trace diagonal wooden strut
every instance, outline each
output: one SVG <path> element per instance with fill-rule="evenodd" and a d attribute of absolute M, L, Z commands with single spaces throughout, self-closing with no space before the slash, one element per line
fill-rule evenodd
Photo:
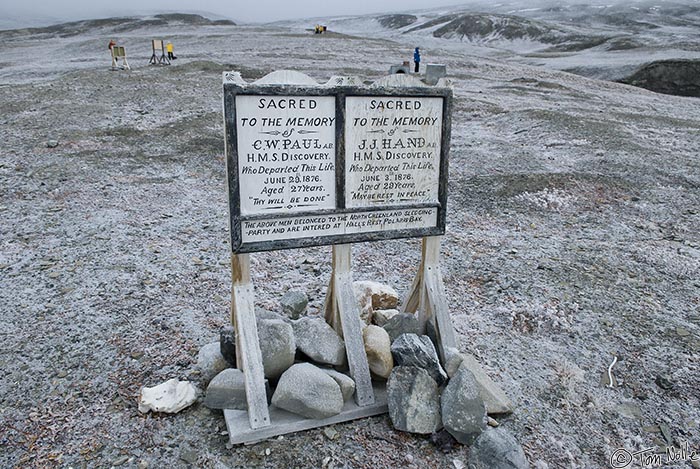
<path fill-rule="evenodd" d="M 375 400 L 368 363 L 363 341 L 362 326 L 357 303 L 353 289 L 353 282 L 351 268 L 351 245 L 334 245 L 332 249 L 332 273 L 325 304 L 325 317 L 327 322 L 344 338 L 350 374 L 356 385 L 355 401 L 360 406 L 366 406 L 374 404 Z"/>
<path fill-rule="evenodd" d="M 437 342 L 441 360 L 445 360 L 445 349 L 449 347 L 457 347 L 456 337 L 449 314 L 444 285 L 439 265 L 439 257 L 441 237 L 436 236 L 422 238 L 422 258 L 418 271 L 404 303 L 402 312 L 416 313 L 418 310 L 418 318 L 424 326 L 429 321 L 434 325 L 437 332 Z"/>
<path fill-rule="evenodd" d="M 232 270 L 232 291 L 231 314 L 232 323 L 235 328 L 237 365 L 244 375 L 250 427 L 254 429 L 270 425 L 270 420 L 264 378 L 262 356 L 260 348 L 254 311 L 254 296 L 253 287 L 250 276 L 250 259 L 249 254 L 232 254 L 231 262 Z"/>

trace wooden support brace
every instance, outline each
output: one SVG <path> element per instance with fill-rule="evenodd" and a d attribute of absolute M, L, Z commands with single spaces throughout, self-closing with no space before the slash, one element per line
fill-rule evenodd
<path fill-rule="evenodd" d="M 424 325 L 429 321 L 434 325 L 437 333 L 438 351 L 444 363 L 445 357 L 445 349 L 449 347 L 457 347 L 456 337 L 449 313 L 444 285 L 439 265 L 439 254 L 441 237 L 423 237 L 422 244 L 422 257 L 420 266 L 415 278 L 406 298 L 402 312 L 418 313 L 420 322 Z"/>
<path fill-rule="evenodd" d="M 332 273 L 325 304 L 325 316 L 328 323 L 344 338 L 350 374 L 356 385 L 355 399 L 358 406 L 366 406 L 374 404 L 375 400 L 368 363 L 363 341 L 362 328 L 358 305 L 354 294 L 351 267 L 351 245 L 337 245 L 332 248 L 333 252 Z"/>
<path fill-rule="evenodd" d="M 254 310 L 254 296 L 253 287 L 250 276 L 250 258 L 248 254 L 233 254 L 231 259 L 232 267 L 232 322 L 235 330 L 236 340 L 237 365 L 244 375 L 250 427 L 254 429 L 270 425 L 270 420 L 264 380 L 264 373 Z"/>

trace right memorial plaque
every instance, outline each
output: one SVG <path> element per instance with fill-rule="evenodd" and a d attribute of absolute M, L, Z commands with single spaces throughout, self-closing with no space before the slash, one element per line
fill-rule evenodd
<path fill-rule="evenodd" d="M 443 97 L 407 96 L 348 96 L 346 100 L 345 141 L 345 204 L 348 208 L 394 206 L 438 205 L 442 136 Z"/>

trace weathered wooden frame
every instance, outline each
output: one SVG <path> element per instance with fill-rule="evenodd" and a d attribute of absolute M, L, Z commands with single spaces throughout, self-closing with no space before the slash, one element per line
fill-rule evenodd
<path fill-rule="evenodd" d="M 152 40 L 152 47 L 153 53 L 149 61 L 149 64 L 154 65 L 170 65 L 170 61 L 165 52 L 165 48 L 164 41 L 160 40 Z M 156 42 L 160 42 L 160 53 L 161 53 L 160 57 L 157 57 L 158 48 Z"/>
<path fill-rule="evenodd" d="M 119 46 L 115 45 L 110 49 L 112 64 L 112 70 L 117 70 L 121 68 L 123 69 L 130 70 L 130 67 L 128 63 L 127 58 L 126 51 L 124 46 Z M 119 68 L 118 61 L 121 58 L 124 64 Z"/>
<path fill-rule="evenodd" d="M 224 108 L 227 164 L 228 172 L 231 245 L 233 252 L 243 253 L 382 240 L 442 235 L 445 231 L 447 196 L 448 161 L 451 132 L 452 90 L 448 88 L 414 87 L 395 88 L 346 86 L 331 87 L 288 85 L 241 85 L 233 83 L 224 83 Z M 262 219 L 275 219 L 290 218 L 289 214 L 242 216 L 240 208 L 240 184 L 238 178 L 238 160 L 236 110 L 235 99 L 236 95 L 285 96 L 335 96 L 336 116 L 335 172 L 336 176 L 336 209 L 293 213 L 293 217 L 347 214 L 362 212 L 381 212 L 401 209 L 424 208 L 437 208 L 437 221 L 435 227 L 301 238 L 261 242 L 243 243 L 241 225 L 243 221 Z M 438 97 L 443 99 L 438 198 L 438 204 L 419 204 L 394 206 L 345 208 L 345 98 L 353 96 L 376 97 L 398 96 L 403 97 Z"/>
<path fill-rule="evenodd" d="M 433 325 L 441 357 L 445 360 L 445 348 L 456 346 L 455 334 L 449 316 L 439 264 L 440 235 L 445 233 L 448 159 L 450 142 L 452 91 L 446 88 L 401 87 L 393 88 L 330 87 L 290 85 L 243 86 L 233 83 L 224 83 L 224 108 L 232 254 L 231 259 L 232 283 L 231 319 L 236 332 L 237 364 L 244 374 L 248 411 L 224 410 L 231 444 L 250 443 L 279 435 L 384 413 L 388 410 L 384 385 L 372 382 L 362 336 L 362 326 L 353 290 L 351 243 L 410 237 L 423 237 L 422 259 L 418 272 L 405 302 L 404 311 L 414 312 L 420 307 L 420 320 Z M 436 227 L 413 229 L 242 244 L 241 238 L 241 221 L 245 219 L 240 212 L 235 96 L 240 94 L 259 95 L 314 96 L 334 95 L 336 99 L 336 209 L 293 214 L 297 216 L 375 211 L 370 208 L 346 209 L 345 204 L 345 144 L 344 140 L 345 118 L 345 98 L 351 96 L 444 97 L 439 176 L 438 204 L 404 205 L 395 208 L 411 208 L 438 207 Z M 341 414 L 325 419 L 306 419 L 267 405 L 263 370 L 254 310 L 254 296 L 250 273 L 250 252 L 313 246 L 332 245 L 332 272 L 324 308 L 326 321 L 344 338 L 350 373 L 356 384 L 355 402 L 346 402 Z M 265 219 L 283 218 L 288 216 L 264 215 Z M 391 210 L 395 207 L 383 207 L 375 210 Z"/>

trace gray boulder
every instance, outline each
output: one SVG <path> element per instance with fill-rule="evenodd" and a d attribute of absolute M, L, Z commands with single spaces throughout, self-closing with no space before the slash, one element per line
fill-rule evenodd
<path fill-rule="evenodd" d="M 323 368 L 321 370 L 327 374 L 337 382 L 340 387 L 343 397 L 344 401 L 350 400 L 354 394 L 356 386 L 354 380 L 345 374 L 337 371 L 333 369 Z"/>
<path fill-rule="evenodd" d="M 290 318 L 278 313 L 263 309 L 258 309 L 255 314 L 256 320 L 267 319 L 283 320 L 286 322 L 290 322 Z"/>
<path fill-rule="evenodd" d="M 272 399 L 272 404 L 277 407 L 307 418 L 321 419 L 333 416 L 341 412 L 344 402 L 340 387 L 335 380 L 314 365 L 307 363 L 300 363 L 294 365 L 282 374 Z"/>
<path fill-rule="evenodd" d="M 470 445 L 481 433 L 486 427 L 486 412 L 484 403 L 480 395 L 479 387 L 472 373 L 467 368 L 460 368 L 443 391 L 441 399 L 441 408 L 444 427 L 456 440 L 463 444 Z"/>
<path fill-rule="evenodd" d="M 438 386 L 426 371 L 420 368 L 412 367 L 394 367 L 387 382 L 387 398 L 390 418 L 394 427 L 398 430 L 408 432 L 422 434 L 432 434 L 440 425 L 440 410 Z"/>
<path fill-rule="evenodd" d="M 401 335 L 407 333 L 411 333 L 419 335 L 422 335 L 424 330 L 416 316 L 409 313 L 399 313 L 390 318 L 382 327 L 386 330 L 389 335 L 392 342 Z"/>
<path fill-rule="evenodd" d="M 282 311 L 291 318 L 294 319 L 298 319 L 306 308 L 308 303 L 308 297 L 305 292 L 294 290 L 290 290 L 284 294 L 281 300 Z"/>
<path fill-rule="evenodd" d="M 210 381 L 205 394 L 204 405 L 211 409 L 231 409 L 246 410 L 247 406 L 244 375 L 242 371 L 233 368 L 229 368 L 219 373 Z"/>
<path fill-rule="evenodd" d="M 514 437 L 505 430 L 501 428 L 495 428 L 484 432 L 476 439 L 470 449 L 469 458 L 469 469 L 529 469 L 530 466 L 526 458 L 523 450 L 521 446 Z"/>
<path fill-rule="evenodd" d="M 459 352 L 459 350 L 453 347 L 448 347 L 444 349 L 445 355 L 445 370 L 447 374 L 450 378 L 454 376 L 463 362 L 463 356 Z"/>
<path fill-rule="evenodd" d="M 229 368 L 222 371 L 211 380 L 208 386 L 205 394 L 204 405 L 211 409 L 228 409 L 247 410 L 247 404 L 244 375 L 241 370 L 233 368 Z M 265 385 L 268 404 L 272 395 L 268 380 L 265 380 Z"/>
<path fill-rule="evenodd" d="M 205 345 L 200 350 L 198 354 L 197 363 L 195 367 L 200 373 L 202 383 L 204 385 L 208 384 L 211 379 L 226 368 L 229 368 L 229 364 L 224 358 L 220 350 L 220 342 L 214 342 Z"/>
<path fill-rule="evenodd" d="M 221 327 L 220 332 L 220 350 L 221 354 L 231 367 L 237 367 L 236 358 L 236 345 L 235 330 L 232 325 Z"/>
<path fill-rule="evenodd" d="M 447 382 L 447 375 L 440 364 L 438 356 L 434 346 L 430 339 L 426 336 L 420 336 L 410 333 L 400 335 L 391 345 L 391 352 L 396 366 L 414 366 L 420 368 L 425 369 L 440 387 Z"/>
<path fill-rule="evenodd" d="M 278 378 L 281 374 L 294 364 L 296 349 L 295 339 L 293 329 L 291 325 L 281 320 L 257 320 L 257 326 L 258 334 L 263 363 L 265 377 L 274 380 Z"/>
<path fill-rule="evenodd" d="M 324 319 L 316 317 L 303 317 L 292 323 L 298 350 L 317 363 L 327 364 L 339 366 L 346 362 L 346 357 L 345 346 L 343 341 L 331 326 L 326 323 Z"/>
<path fill-rule="evenodd" d="M 488 414 L 508 414 L 513 412 L 513 404 L 498 385 L 495 384 L 484 371 L 474 357 L 467 353 L 461 354 L 462 361 L 459 368 L 466 368 L 471 372 L 476 380 L 479 387 L 481 397 L 485 403 L 486 409 Z"/>

